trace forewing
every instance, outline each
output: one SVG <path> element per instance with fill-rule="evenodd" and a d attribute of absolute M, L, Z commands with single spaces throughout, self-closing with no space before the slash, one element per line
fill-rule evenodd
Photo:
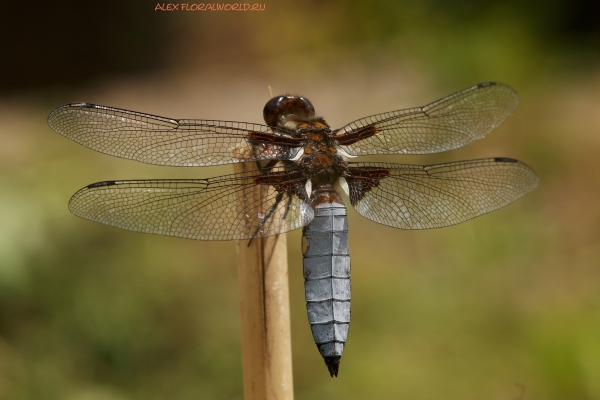
<path fill-rule="evenodd" d="M 443 227 L 456 224 L 495 210 L 512 202 L 534 189 L 538 182 L 538 177 L 530 167 L 519 161 L 507 158 L 472 160 L 425 166 L 378 163 L 349 163 L 350 171 L 346 178 L 351 202 L 358 213 L 369 219 L 382 224 L 403 229 L 423 229 Z"/>
<path fill-rule="evenodd" d="M 496 128 L 511 114 L 518 104 L 518 97 L 515 91 L 508 86 L 499 83 L 487 82 L 465 89 L 422 107 L 393 111 L 375 115 L 357 120 L 339 129 L 335 133 L 341 146 L 348 154 L 356 156 L 374 154 L 422 154 L 442 152 L 458 148 L 485 136 Z"/>
<path fill-rule="evenodd" d="M 298 140 L 285 135 L 284 132 L 264 125 L 240 122 L 184 119 L 178 120 L 132 111 L 86 103 L 72 103 L 59 107 L 52 111 L 48 118 L 48 125 L 58 133 L 89 148 L 106 154 L 151 164 L 171 166 L 209 166 L 255 160 L 288 160 L 295 157 L 300 149 Z"/>
<path fill-rule="evenodd" d="M 313 217 L 313 211 L 307 203 L 295 194 L 294 190 L 305 190 L 298 180 L 289 178 L 285 172 L 273 172 L 269 175 L 278 179 L 287 190 L 278 190 L 271 185 L 256 184 L 257 172 L 228 175 L 204 180 L 138 180 L 101 182 L 87 186 L 74 194 L 69 203 L 69 209 L 76 215 L 90 220 L 133 231 L 202 240 L 240 240 L 275 235 L 299 228 L 309 223 Z M 300 194 L 305 198 L 305 192 Z"/>

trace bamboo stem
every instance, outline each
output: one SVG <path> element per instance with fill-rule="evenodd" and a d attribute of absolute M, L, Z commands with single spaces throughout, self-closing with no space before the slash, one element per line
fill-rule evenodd
<path fill-rule="evenodd" d="M 253 240 L 249 247 L 247 241 L 237 241 L 237 256 L 239 283 L 242 342 L 242 359 L 245 400 L 293 400 L 293 385 L 291 343 L 286 239 L 285 234 L 266 238 Z M 235 166 L 235 172 L 246 172 L 256 169 L 250 165 L 239 164 Z"/>

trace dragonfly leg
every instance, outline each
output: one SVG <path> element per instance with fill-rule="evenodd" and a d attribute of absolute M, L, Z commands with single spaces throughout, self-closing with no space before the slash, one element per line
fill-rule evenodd
<path fill-rule="evenodd" d="M 292 200 L 292 196 L 290 195 L 289 194 L 288 199 L 285 209 L 284 215 L 282 216 L 282 220 L 285 220 L 289 211 L 291 207 Z"/>
<path fill-rule="evenodd" d="M 263 173 L 268 172 L 280 161 L 278 160 L 269 160 L 265 165 L 261 164 L 260 155 L 259 155 L 255 146 L 252 146 L 252 151 L 257 169 Z"/>
<path fill-rule="evenodd" d="M 281 201 L 282 201 L 284 193 L 282 192 L 281 192 L 276 195 L 275 202 L 273 205 L 268 211 L 265 216 L 260 222 L 256 230 L 252 236 L 248 244 L 249 247 L 250 245 L 256 236 L 274 212 Z"/>
<path fill-rule="evenodd" d="M 260 171 L 262 174 L 267 173 L 271 171 L 279 161 L 280 160 L 271 160 L 266 163 L 267 164 L 262 165 L 261 166 L 260 161 L 256 161 L 257 167 Z"/>

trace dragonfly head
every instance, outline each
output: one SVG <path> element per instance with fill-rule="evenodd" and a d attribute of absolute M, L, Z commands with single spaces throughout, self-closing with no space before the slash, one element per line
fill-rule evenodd
<path fill-rule="evenodd" d="M 315 111 L 313 106 L 308 99 L 298 95 L 282 95 L 271 98 L 264 107 L 263 114 L 264 119 L 267 125 L 275 127 L 284 127 L 287 121 L 291 120 L 300 121 L 312 121 L 315 117 Z"/>

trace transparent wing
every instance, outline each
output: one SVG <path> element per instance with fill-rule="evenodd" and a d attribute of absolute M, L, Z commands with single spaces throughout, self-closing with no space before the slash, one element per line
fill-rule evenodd
<path fill-rule="evenodd" d="M 133 231 L 204 240 L 240 240 L 275 235 L 299 228 L 309 223 L 313 217 L 313 209 L 295 194 L 295 190 L 302 190 L 301 196 L 305 198 L 304 186 L 284 172 L 277 172 L 261 175 L 256 172 L 229 175 L 205 180 L 138 180 L 101 182 L 87 186 L 74 194 L 69 203 L 69 209 L 76 215 L 90 220 Z M 268 184 L 257 184 L 256 179 L 273 179 L 279 183 L 278 189 Z"/>
<path fill-rule="evenodd" d="M 484 137 L 496 128 L 511 114 L 518 104 L 518 96 L 514 90 L 503 84 L 488 82 L 465 89 L 422 107 L 393 111 L 366 117 L 352 122 L 336 131 L 340 145 L 349 155 L 390 154 L 423 154 L 447 151 L 461 147 L 473 141 Z"/>
<path fill-rule="evenodd" d="M 279 131 L 266 125 L 238 122 L 202 120 L 178 120 L 132 111 L 86 103 L 72 103 L 59 107 L 52 111 L 48 118 L 48 123 L 51 128 L 60 134 L 91 149 L 110 155 L 152 164 L 171 166 L 210 166 L 237 162 L 259 160 L 286 160 L 294 158 L 300 150 L 298 140 L 285 135 L 283 131 Z"/>
<path fill-rule="evenodd" d="M 495 210 L 512 202 L 534 189 L 538 183 L 538 177 L 530 167 L 519 161 L 507 158 L 496 158 L 464 161 L 426 166 L 379 163 L 349 163 L 351 173 L 346 177 L 351 202 L 358 213 L 369 219 L 382 224 L 403 229 L 423 229 L 443 227 L 456 224 Z"/>

